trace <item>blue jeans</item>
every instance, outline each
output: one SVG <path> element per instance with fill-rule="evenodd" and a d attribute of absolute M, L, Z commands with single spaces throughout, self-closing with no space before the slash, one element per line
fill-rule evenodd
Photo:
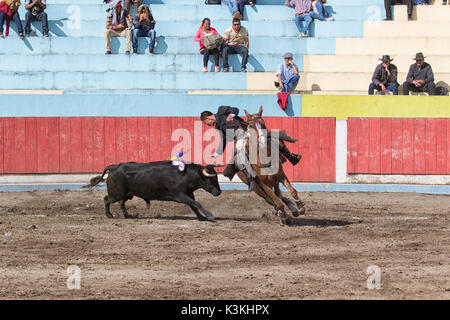
<path fill-rule="evenodd" d="M 23 34 L 23 28 L 22 24 L 20 20 L 20 17 L 18 12 L 17 12 L 12 15 L 12 20 L 16 23 L 19 34 Z M 3 33 L 3 26 L 6 18 L 6 14 L 4 12 L 0 12 L 0 33 Z"/>
<path fill-rule="evenodd" d="M 282 80 L 284 87 L 284 88 L 282 91 L 280 87 L 279 89 L 282 92 L 291 92 L 295 90 L 299 81 L 300 77 L 298 74 L 293 74 L 293 75 L 286 79 L 284 79 Z"/>
<path fill-rule="evenodd" d="M 251 0 L 240 0 L 239 3 L 239 11 L 243 17 L 244 13 L 244 9 L 245 5 L 249 5 L 251 1 L 252 3 L 253 1 Z"/>
<path fill-rule="evenodd" d="M 31 22 L 36 21 L 40 21 L 42 22 L 43 34 L 48 34 L 49 30 L 48 23 L 48 18 L 47 13 L 43 11 L 38 14 L 37 16 L 33 16 L 31 13 L 31 8 L 26 14 L 26 22 L 25 31 L 28 35 L 31 31 Z"/>
<path fill-rule="evenodd" d="M 295 17 L 295 23 L 297 27 L 299 32 L 307 34 L 308 32 L 308 30 L 313 19 L 312 19 L 310 15 L 309 15 L 302 14 Z M 303 27 L 302 22 L 303 21 L 305 21 L 305 25 Z"/>
<path fill-rule="evenodd" d="M 392 92 L 394 96 L 395 95 L 398 95 L 398 84 L 396 83 L 389 83 L 386 87 L 387 90 Z M 382 90 L 380 85 L 376 85 L 372 82 L 369 87 L 368 94 L 370 95 L 374 95 L 374 91 L 375 89 L 381 92 Z"/>
<path fill-rule="evenodd" d="M 330 16 L 329 14 L 325 9 L 322 3 L 318 1 L 317 0 L 316 5 L 317 9 L 319 13 L 320 14 L 318 14 L 313 11 L 312 10 L 309 14 L 313 19 L 317 19 L 318 20 L 323 21 Z"/>
<path fill-rule="evenodd" d="M 150 40 L 149 45 L 149 49 L 150 49 L 154 48 L 155 44 L 156 37 L 156 33 L 154 29 L 149 30 L 147 29 L 134 29 L 132 32 L 132 41 L 133 49 L 137 49 L 138 47 L 138 38 L 141 37 L 149 37 Z"/>
<path fill-rule="evenodd" d="M 238 11 L 238 5 L 236 0 L 222 0 L 222 4 L 223 3 L 228 6 L 229 9 L 232 15 Z"/>

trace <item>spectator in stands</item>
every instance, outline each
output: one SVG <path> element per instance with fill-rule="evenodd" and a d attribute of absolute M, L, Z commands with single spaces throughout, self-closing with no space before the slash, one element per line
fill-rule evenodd
<path fill-rule="evenodd" d="M 244 72 L 246 71 L 246 65 L 248 60 L 249 50 L 249 37 L 247 29 L 240 24 L 240 20 L 234 17 L 232 27 L 228 28 L 225 32 L 224 42 L 226 44 L 223 50 L 224 65 L 223 72 L 229 72 L 228 55 L 231 54 L 242 54 L 243 56 L 241 67 L 241 71 Z"/>
<path fill-rule="evenodd" d="M 222 4 L 223 3 L 228 6 L 229 9 L 233 17 L 233 19 L 236 18 L 240 20 L 242 20 L 243 17 L 239 11 L 238 6 L 238 1 L 236 0 L 222 0 Z"/>
<path fill-rule="evenodd" d="M 152 54 L 154 53 L 154 49 L 156 37 L 156 33 L 154 29 L 156 23 L 148 6 L 144 4 L 138 7 L 136 11 L 136 15 L 134 19 L 134 29 L 132 32 L 133 54 L 137 54 L 138 44 L 138 37 L 149 37 L 149 53 Z"/>
<path fill-rule="evenodd" d="M 25 32 L 27 37 L 30 37 L 31 33 L 31 21 L 42 21 L 43 34 L 45 38 L 49 36 L 48 18 L 47 14 L 44 10 L 46 9 L 46 0 L 26 0 L 25 5 L 25 9 L 28 10 L 26 17 L 26 21 Z"/>
<path fill-rule="evenodd" d="M 429 95 L 435 95 L 435 91 L 434 75 L 431 67 L 428 63 L 424 62 L 425 57 L 422 52 L 416 54 L 416 56 L 413 60 L 417 61 L 410 66 L 406 81 L 403 84 L 403 95 L 409 95 L 409 91 L 420 92 L 428 92 Z"/>
<path fill-rule="evenodd" d="M 417 3 L 419 5 L 429 5 L 431 1 L 432 0 L 418 0 Z"/>
<path fill-rule="evenodd" d="M 373 74 L 372 81 L 369 87 L 368 94 L 373 95 L 375 89 L 382 92 L 383 95 L 390 91 L 394 95 L 398 95 L 398 86 L 397 79 L 398 71 L 396 66 L 390 63 L 394 60 L 392 58 L 391 60 L 389 55 L 385 55 L 380 59 L 383 63 L 378 64 Z"/>
<path fill-rule="evenodd" d="M 107 55 L 111 54 L 111 37 L 126 37 L 126 54 L 129 55 L 130 53 L 132 39 L 132 35 L 131 28 L 133 24 L 133 20 L 130 14 L 126 10 L 124 6 L 124 0 L 116 0 L 109 3 L 110 7 L 108 14 L 106 25 L 105 37 L 106 45 L 106 53 Z M 129 27 L 127 21 L 128 19 Z"/>
<path fill-rule="evenodd" d="M 443 0 L 442 6 L 443 5 L 447 5 L 447 0 Z"/>
<path fill-rule="evenodd" d="M 238 4 L 239 12 L 241 17 L 239 18 L 242 20 L 244 16 L 244 9 L 245 5 L 250 5 L 252 7 L 256 4 L 256 0 L 238 0 Z"/>
<path fill-rule="evenodd" d="M 324 4 L 328 1 L 324 0 L 316 0 L 312 2 L 312 9 L 314 9 L 310 12 L 310 16 L 314 19 L 322 21 L 334 21 L 334 18 L 330 16 L 330 15 L 325 9 Z"/>
<path fill-rule="evenodd" d="M 129 13 L 131 14 L 131 4 L 132 2 L 135 8 L 136 12 L 136 15 L 139 10 L 139 8 L 142 4 L 143 0 L 125 0 L 125 10 Z"/>
<path fill-rule="evenodd" d="M 294 7 L 295 13 L 295 23 L 300 33 L 300 37 L 308 37 L 308 31 L 313 18 L 309 15 L 312 10 L 312 0 L 286 0 L 284 4 L 290 7 Z M 302 26 L 302 21 L 304 21 L 306 25 Z"/>
<path fill-rule="evenodd" d="M 215 68 L 215 72 L 219 72 L 219 59 L 220 53 L 218 48 L 210 49 L 206 48 L 202 41 L 203 38 L 213 35 L 218 34 L 217 30 L 211 27 L 211 23 L 209 18 L 204 18 L 200 27 L 196 33 L 194 39 L 195 41 L 199 42 L 200 52 L 203 56 L 203 73 L 208 71 L 207 67 L 210 54 L 214 56 Z"/>
<path fill-rule="evenodd" d="M 298 67 L 294 64 L 293 59 L 293 54 L 289 52 L 284 54 L 283 59 L 284 57 L 284 63 L 279 64 L 276 76 L 278 77 L 278 81 L 275 81 L 275 87 L 281 92 L 290 92 L 294 91 L 300 79 Z"/>
<path fill-rule="evenodd" d="M 24 40 L 23 28 L 18 11 L 21 4 L 21 0 L 4 0 L 0 2 L 0 37 L 3 37 L 3 27 L 6 19 L 6 30 L 5 35 L 8 36 L 9 34 L 9 24 L 11 20 L 15 21 L 19 34 L 21 40 Z"/>
<path fill-rule="evenodd" d="M 413 4 L 413 0 L 384 0 L 384 4 L 386 13 L 386 18 L 383 20 L 388 21 L 392 20 L 392 14 L 391 7 L 392 5 L 401 4 L 407 4 L 407 6 L 408 20 L 412 20 Z"/>

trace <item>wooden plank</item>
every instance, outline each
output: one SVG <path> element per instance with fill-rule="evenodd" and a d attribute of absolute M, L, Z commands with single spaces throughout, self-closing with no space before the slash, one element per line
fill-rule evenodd
<path fill-rule="evenodd" d="M 193 134 L 194 136 L 194 118 L 192 117 L 183 117 L 182 120 L 182 124 L 183 128 L 187 130 L 190 134 L 185 137 L 183 152 L 184 151 L 183 159 L 186 161 L 192 162 L 193 161 L 194 145 Z"/>
<path fill-rule="evenodd" d="M 447 163 L 450 159 L 447 156 L 447 121 L 445 118 L 435 119 L 436 123 L 436 174 L 449 174 L 446 169 Z"/>
<path fill-rule="evenodd" d="M 24 157 L 26 148 L 25 147 L 26 139 L 25 141 L 26 133 L 25 122 L 25 118 L 15 118 L 15 138 L 14 161 L 14 173 L 26 173 L 26 162 Z"/>
<path fill-rule="evenodd" d="M 137 120 L 137 162 L 150 162 L 150 143 L 151 143 L 150 139 L 149 118 L 147 117 L 138 117 Z"/>
<path fill-rule="evenodd" d="M 319 163 L 319 156 L 320 150 L 319 135 L 320 133 L 319 118 L 308 118 L 309 125 L 308 130 L 308 135 L 310 142 L 310 147 L 309 149 L 311 153 L 309 165 L 309 181 L 319 181 L 320 174 Z"/>
<path fill-rule="evenodd" d="M 60 173 L 67 173 L 71 172 L 71 118 L 67 117 L 60 117 L 59 120 L 59 130 L 60 134 L 59 136 L 60 146 L 59 150 L 60 150 L 59 154 L 60 164 Z"/>
<path fill-rule="evenodd" d="M 52 117 L 48 119 L 48 141 L 49 145 L 48 154 L 48 173 L 60 173 L 60 152 L 59 121 L 59 117 Z"/>
<path fill-rule="evenodd" d="M 92 172 L 102 172 L 106 166 L 105 161 L 105 117 L 93 117 L 93 133 L 92 131 L 93 146 L 92 153 L 93 151 L 92 164 Z"/>
<path fill-rule="evenodd" d="M 38 158 L 37 135 L 37 118 L 33 117 L 27 117 L 25 121 L 26 131 L 26 138 L 25 136 L 26 143 L 25 152 L 24 156 L 26 164 L 26 173 L 37 173 Z"/>
<path fill-rule="evenodd" d="M 391 123 L 392 127 L 392 156 L 391 166 L 392 168 L 392 174 L 402 174 L 403 170 L 403 122 L 401 118 L 393 118 Z"/>
<path fill-rule="evenodd" d="M 318 181 L 328 181 L 330 182 L 335 181 L 335 155 L 333 146 L 335 143 L 335 122 L 334 118 L 320 118 L 320 133 L 319 140 L 320 138 L 319 146 L 320 150 L 319 157 L 319 167 L 320 173 Z"/>
<path fill-rule="evenodd" d="M 139 155 L 138 146 L 138 124 L 137 117 L 127 117 L 126 119 L 127 137 L 127 161 L 138 162 Z"/>
<path fill-rule="evenodd" d="M 380 174 L 392 174 L 392 165 L 391 167 L 392 161 L 392 118 L 381 118 L 380 121 Z"/>
<path fill-rule="evenodd" d="M 403 121 L 402 139 L 403 141 L 403 155 L 402 174 L 414 174 L 414 151 L 415 147 L 414 136 L 415 129 L 414 126 L 414 119 L 408 118 L 404 118 Z"/>
<path fill-rule="evenodd" d="M 347 125 L 347 173 L 349 174 L 353 173 L 357 173 L 357 158 L 358 150 L 357 131 L 359 128 L 360 118 L 348 118 Z"/>
<path fill-rule="evenodd" d="M 94 150 L 94 142 L 93 138 L 94 128 L 94 119 L 91 117 L 84 117 L 81 119 L 82 133 L 82 146 L 83 144 L 82 151 L 82 172 L 94 172 L 93 168 L 94 156 L 93 154 Z"/>
<path fill-rule="evenodd" d="M 116 125 L 115 118 L 111 117 L 105 117 L 104 119 L 105 139 L 104 137 L 105 149 L 105 160 L 104 158 L 105 163 L 105 167 L 113 164 L 117 164 L 118 162 L 116 159 L 116 138 L 115 134 L 116 130 Z"/>
<path fill-rule="evenodd" d="M 297 172 L 296 181 L 308 181 L 309 177 L 309 169 L 310 157 L 308 136 L 309 125 L 308 118 L 302 117 L 298 119 L 297 130 L 297 135 L 299 139 L 298 143 L 299 147 L 299 152 L 302 156 L 301 165 L 300 163 Z"/>
<path fill-rule="evenodd" d="M 159 117 L 151 117 L 149 118 L 150 140 L 150 157 L 151 161 L 157 161 L 161 160 L 161 150 L 160 146 L 161 136 L 161 122 Z"/>
<path fill-rule="evenodd" d="M 285 130 L 288 135 L 295 138 L 295 134 L 294 123 L 296 127 L 296 123 L 295 119 L 286 117 L 281 117 L 283 118 L 278 118 L 279 120 L 278 125 L 279 123 L 278 130 Z M 290 180 L 294 180 L 294 166 L 288 161 L 287 161 L 284 166 L 284 171 Z M 293 152 L 292 148 L 292 144 L 286 143 L 286 145 L 291 152 Z M 272 128 L 268 127 L 269 131 Z"/>
<path fill-rule="evenodd" d="M 4 118 L 0 117 L 0 174 L 3 174 L 4 172 L 4 144 L 5 140 L 4 131 Z"/>
<path fill-rule="evenodd" d="M 174 155 L 172 155 L 171 144 L 171 139 L 172 127 L 171 118 L 169 117 L 163 117 L 159 118 L 161 122 L 161 140 L 159 141 L 160 151 L 160 157 L 162 157 L 158 160 L 166 160 L 170 157 Z"/>
<path fill-rule="evenodd" d="M 82 140 L 82 121 L 81 117 L 72 117 L 71 120 L 71 135 L 70 146 L 71 168 L 71 172 L 75 173 L 79 173 L 83 171 L 82 168 L 82 151 L 83 147 Z"/>
<path fill-rule="evenodd" d="M 414 149 L 414 162 L 415 166 L 414 171 L 415 174 L 426 174 L 426 143 L 425 144 L 426 136 L 426 128 L 425 119 L 421 119 L 417 118 L 419 119 L 415 119 L 414 143 L 415 148 Z"/>
<path fill-rule="evenodd" d="M 118 117 L 116 118 L 115 119 L 115 128 L 116 150 L 116 160 L 117 164 L 125 162 L 127 162 L 127 127 L 127 122 L 125 117 Z"/>
<path fill-rule="evenodd" d="M 447 118 L 447 169 L 446 174 L 450 174 L 450 118 Z"/>
<path fill-rule="evenodd" d="M 37 158 L 37 173 L 49 173 L 49 150 L 48 129 L 49 125 L 48 118 L 44 117 L 38 117 L 36 121 L 37 127 L 37 151 L 38 149 Z"/>
<path fill-rule="evenodd" d="M 15 119 L 9 117 L 4 119 L 4 173 L 14 173 L 14 169 L 15 147 Z"/>
<path fill-rule="evenodd" d="M 171 126 L 172 130 L 171 129 L 170 144 L 170 148 L 172 156 L 174 156 L 178 154 L 183 151 L 184 143 L 182 136 L 178 137 L 174 136 L 177 135 L 181 134 L 185 134 L 185 132 L 183 129 L 183 125 L 182 118 L 180 117 L 172 117 L 170 118 L 171 122 Z"/>
<path fill-rule="evenodd" d="M 368 172 L 372 174 L 380 174 L 381 170 L 381 122 L 380 118 L 370 118 L 369 121 L 369 170 Z"/>
<path fill-rule="evenodd" d="M 369 143 L 370 119 L 366 118 L 361 118 L 360 123 L 359 129 L 357 132 L 358 149 L 357 162 L 357 173 L 369 173 Z"/>
<path fill-rule="evenodd" d="M 437 153 L 436 146 L 437 148 L 436 135 L 436 123 L 437 119 L 425 119 L 425 128 L 426 126 L 425 132 L 426 136 L 425 141 L 425 169 L 427 174 L 437 174 Z"/>

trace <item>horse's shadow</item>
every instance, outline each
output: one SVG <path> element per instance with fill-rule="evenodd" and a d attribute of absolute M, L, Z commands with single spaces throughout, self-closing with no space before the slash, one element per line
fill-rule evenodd
<path fill-rule="evenodd" d="M 323 228 L 326 227 L 341 227 L 350 225 L 356 223 L 342 220 L 331 220 L 327 219 L 309 218 L 291 218 L 290 225 L 291 226 L 299 227 L 302 226 L 310 226 Z"/>

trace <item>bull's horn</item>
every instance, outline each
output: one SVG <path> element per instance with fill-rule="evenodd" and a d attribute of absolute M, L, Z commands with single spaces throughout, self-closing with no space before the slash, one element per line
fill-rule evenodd
<path fill-rule="evenodd" d="M 212 174 L 208 173 L 206 169 L 203 169 L 202 172 L 206 177 L 213 177 L 217 175 L 218 174 Z"/>

